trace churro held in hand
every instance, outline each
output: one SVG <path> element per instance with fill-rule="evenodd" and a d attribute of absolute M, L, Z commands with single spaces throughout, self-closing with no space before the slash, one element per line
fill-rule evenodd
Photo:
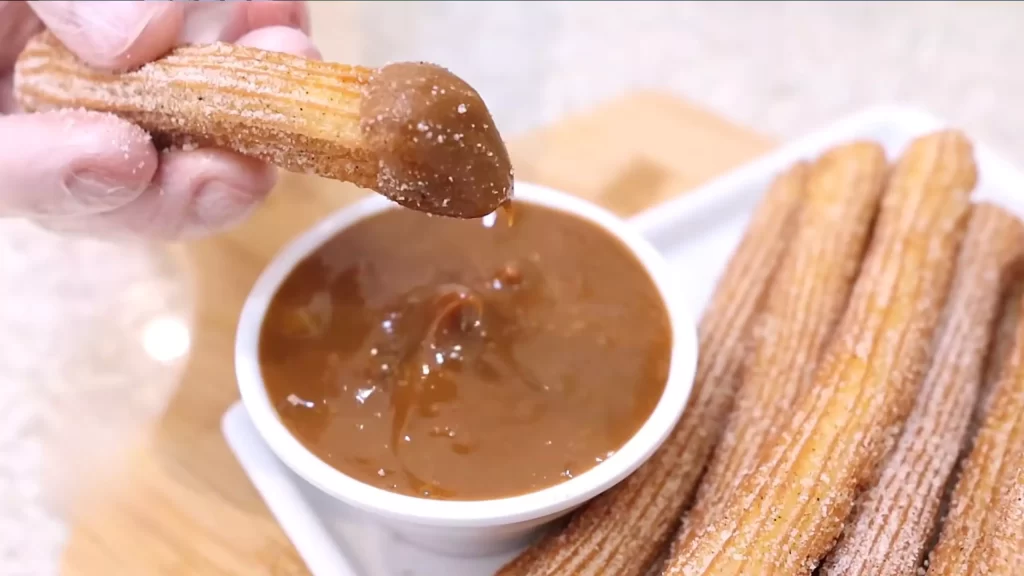
<path fill-rule="evenodd" d="M 512 197 L 513 176 L 507 150 L 482 99 L 472 87 L 442 67 L 421 63 L 400 63 L 372 69 L 319 61 L 237 45 L 220 43 L 179 47 L 157 60 L 130 72 L 110 73 L 91 68 L 66 49 L 50 32 L 43 32 L 28 43 L 15 67 L 15 91 L 20 105 L 28 111 L 80 108 L 115 114 L 148 130 L 162 146 L 220 146 L 292 171 L 312 173 L 372 189 L 409 208 L 440 215 L 467 218 L 487 215 Z"/>
<path fill-rule="evenodd" d="M 928 576 L 958 576 L 966 574 L 983 574 L 987 576 L 1018 576 L 1024 566 L 1024 447 L 1024 316 L 1019 315 L 1013 348 L 1002 361 L 981 426 L 959 475 L 951 500 L 949 513 L 943 525 L 939 540 L 929 559 Z"/>
<path fill-rule="evenodd" d="M 911 409 L 927 363 L 932 340 L 950 285 L 977 174 L 971 143 L 959 132 L 945 131 L 916 139 L 905 151 L 888 183 L 873 237 L 847 309 L 825 351 L 809 393 L 794 406 L 792 417 L 764 449 L 758 466 L 742 482 L 698 535 L 675 553 L 669 574 L 809 574 L 833 545 L 851 511 L 860 487 L 871 478 L 885 455 L 891 437 Z"/>
<path fill-rule="evenodd" d="M 789 243 L 804 188 L 807 167 L 800 163 L 778 177 L 758 208 L 742 242 L 728 264 L 699 326 L 700 353 L 694 387 L 686 410 L 675 430 L 653 457 L 623 482 L 593 500 L 575 515 L 564 530 L 549 535 L 503 568 L 498 574 L 540 576 L 594 575 L 643 576 L 674 532 L 684 506 L 689 502 L 706 461 L 720 434 L 731 403 L 740 370 L 749 351 L 748 338 L 765 291 Z"/>
<path fill-rule="evenodd" d="M 706 518 L 713 517 L 716 503 L 725 501 L 746 474 L 756 466 L 761 446 L 769 441 L 791 416 L 792 405 L 807 392 L 823 349 L 845 309 L 864 254 L 883 191 L 888 168 L 884 150 L 876 143 L 858 142 L 831 149 L 812 165 L 806 188 L 805 200 L 791 245 L 768 292 L 765 309 L 758 322 L 751 364 L 746 368 L 727 427 L 701 483 L 693 509 L 685 518 L 678 542 L 690 538 Z"/>
<path fill-rule="evenodd" d="M 981 389 L 985 361 L 992 343 L 1002 298 L 1024 251 L 1024 226 L 1016 217 L 991 203 L 974 206 L 958 261 L 955 279 L 935 343 L 931 363 L 915 405 L 897 443 L 882 468 L 879 478 L 863 495 L 840 540 L 822 566 L 823 576 L 916 576 L 939 518 L 941 500 L 963 445 L 971 415 Z"/>

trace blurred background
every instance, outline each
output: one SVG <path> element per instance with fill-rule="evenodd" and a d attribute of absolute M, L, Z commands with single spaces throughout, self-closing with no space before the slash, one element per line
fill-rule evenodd
<path fill-rule="evenodd" d="M 676 94 L 731 120 L 781 140 L 808 132 L 841 116 L 875 104 L 902 103 L 919 105 L 969 130 L 973 136 L 1000 149 L 1018 163 L 1024 163 L 1024 116 L 1017 111 L 1024 98 L 1024 80 L 1018 72 L 1024 52 L 1024 4 L 977 2 L 851 3 L 485 2 L 311 2 L 315 37 L 328 59 L 371 65 L 398 60 L 426 60 L 444 64 L 479 89 L 505 135 L 511 138 L 630 91 L 649 88 Z M 187 331 L 193 287 L 162 246 L 110 244 L 89 239 L 57 237 L 20 222 L 0 221 L 0 490 L 0 575 L 53 574 L 66 533 L 69 504 L 83 471 L 101 469 L 104 458 L 144 432 L 147 423 L 160 413 L 178 380 L 189 344 Z"/>
<path fill-rule="evenodd" d="M 370 64 L 406 59 L 425 59 L 444 63 L 481 91 L 504 131 L 514 134 L 549 122 L 632 89 L 658 89 L 676 93 L 740 123 L 779 138 L 797 136 L 866 106 L 893 102 L 917 104 L 971 131 L 976 136 L 1024 160 L 1024 117 L 1013 110 L 1024 95 L 1024 80 L 1014 56 L 1024 52 L 1024 4 L 1000 2 L 783 2 L 495 2 L 398 2 L 341 4 L 314 2 L 314 30 L 326 53 Z"/>

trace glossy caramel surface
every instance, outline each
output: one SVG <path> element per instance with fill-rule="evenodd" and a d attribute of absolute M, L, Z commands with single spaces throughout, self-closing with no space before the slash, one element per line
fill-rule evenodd
<path fill-rule="evenodd" d="M 658 402 L 667 379 L 672 341 L 667 311 L 651 279 L 625 246 L 600 228 L 566 213 L 517 202 L 513 227 L 505 211 L 477 221 L 436 218 L 405 210 L 387 210 L 340 233 L 296 268 L 273 299 L 261 336 L 260 359 L 268 391 L 285 425 L 315 454 L 344 473 L 369 484 L 403 494 L 442 499 L 475 500 L 513 496 L 555 485 L 596 466 L 623 445 L 641 426 Z"/>

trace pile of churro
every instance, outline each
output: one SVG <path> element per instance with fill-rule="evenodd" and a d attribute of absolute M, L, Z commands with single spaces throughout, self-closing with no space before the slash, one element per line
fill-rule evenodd
<path fill-rule="evenodd" d="M 947 130 L 914 139 L 892 164 L 879 144 L 853 141 L 780 173 L 762 200 L 701 321 L 699 366 L 692 396 L 678 427 L 656 454 L 633 475 L 577 512 L 565 528 L 547 536 L 499 571 L 503 576 L 628 575 L 914 575 L 1021 574 L 1024 569 L 1024 316 L 1018 313 L 1024 293 L 1019 265 L 1024 257 L 1024 223 L 998 206 L 971 201 L 978 177 L 972 144 L 959 131 Z"/>

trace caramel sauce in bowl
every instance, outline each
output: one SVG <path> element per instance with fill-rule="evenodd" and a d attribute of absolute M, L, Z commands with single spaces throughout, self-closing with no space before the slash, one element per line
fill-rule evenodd
<path fill-rule="evenodd" d="M 431 276 L 432 266 L 419 266 L 392 247 L 388 257 L 408 269 L 409 284 L 395 289 L 408 316 L 407 334 L 396 340 L 380 330 L 395 299 L 379 283 L 368 293 L 380 296 L 379 310 L 352 309 L 351 298 L 327 310 L 317 297 L 295 317 L 280 313 L 280 300 L 286 300 L 298 275 L 331 243 L 362 229 L 377 219 L 403 222 L 394 204 L 376 195 L 333 214 L 285 247 L 258 278 L 242 311 L 236 339 L 235 366 L 243 403 L 258 432 L 280 459 L 299 476 L 335 498 L 358 509 L 412 543 L 437 552 L 464 556 L 492 554 L 520 546 L 544 525 L 564 515 L 619 482 L 645 462 L 670 434 L 688 401 L 694 379 L 698 350 L 695 320 L 687 306 L 684 288 L 657 250 L 624 220 L 583 199 L 538 186 L 517 182 L 515 196 L 516 226 L 527 232 L 540 221 L 556 224 L 561 217 L 571 232 L 582 222 L 616 242 L 647 276 L 650 291 L 620 292 L 594 281 L 586 290 L 610 298 L 643 298 L 647 293 L 660 302 L 666 326 L 666 346 L 646 345 L 636 353 L 658 356 L 632 365 L 620 345 L 617 365 L 665 380 L 629 402 L 639 416 L 632 429 L 617 422 L 613 395 L 564 396 L 594 408 L 593 429 L 615 439 L 610 455 L 565 477 L 529 483 L 526 475 L 512 483 L 516 465 L 501 473 L 480 473 L 483 484 L 462 484 L 452 467 L 503 463 L 471 452 L 500 449 L 502 436 L 488 437 L 486 423 L 493 419 L 496 427 L 523 415 L 522 444 L 508 445 L 508 458 L 530 465 L 533 452 L 541 478 L 554 461 L 539 452 L 530 427 L 535 421 L 554 428 L 554 444 L 588 421 L 585 414 L 568 424 L 520 406 L 510 405 L 505 419 L 501 411 L 505 395 L 491 402 L 481 386 L 491 385 L 487 375 L 525 364 L 503 361 L 501 342 L 489 342 L 487 332 L 527 338 L 515 353 L 528 349 L 537 355 L 536 367 L 560 366 L 557 354 L 543 351 L 562 341 L 567 351 L 579 350 L 581 340 L 568 333 L 546 341 L 533 324 L 518 326 L 516 318 L 495 315 L 495 310 L 519 310 L 513 304 L 519 298 L 533 306 L 549 306 L 544 313 L 570 320 L 575 297 L 549 290 L 525 254 L 520 266 L 499 267 L 490 275 L 449 278 Z M 433 465 L 409 445 L 398 451 L 372 451 L 373 445 L 354 450 L 354 461 L 388 459 L 388 474 L 411 462 L 393 485 L 349 467 L 318 439 L 332 431 L 331 414 L 316 414 L 315 426 L 297 427 L 281 398 L 288 398 L 300 412 L 305 408 L 325 410 L 309 381 L 325 373 L 323 366 L 310 371 L 302 362 L 305 354 L 319 362 L 332 354 L 328 347 L 318 355 L 312 342 L 308 351 L 300 344 L 307 332 L 314 336 L 339 325 L 336 314 L 347 314 L 353 333 L 335 333 L 331 342 L 339 346 L 330 368 L 349 370 L 332 381 L 353 383 L 360 365 L 340 361 L 367 352 L 376 359 L 394 342 L 391 359 L 406 359 L 405 366 L 429 366 L 422 375 L 416 369 L 396 378 L 388 374 L 368 374 L 365 387 L 389 399 L 394 413 L 379 427 L 377 441 L 388 445 L 405 440 L 404 425 L 423 432 L 420 437 L 439 446 L 448 440 L 411 425 L 419 413 L 445 418 L 448 393 L 421 407 L 418 399 L 452 384 L 432 359 L 437 351 L 459 350 L 467 359 L 453 378 L 476 374 L 461 397 L 478 399 L 479 414 L 464 412 L 438 424 L 467 424 L 478 432 L 466 446 L 456 442 L 466 457 L 438 452 L 437 484 L 417 474 Z M 364 423 L 372 429 L 374 412 L 359 412 L 364 389 L 357 387 L 354 405 L 347 396 L 328 409 L 347 421 L 333 433 Z M 456 246 L 447 248 L 468 262 L 483 262 L 488 271 L 505 255 L 477 247 L 471 259 Z M 362 233 L 361 241 L 400 245 L 415 233 L 410 225 L 388 237 Z M 586 457 L 592 456 L 586 441 L 593 436 L 589 425 L 579 441 L 565 444 Z M 593 334 L 614 336 L 615 321 L 604 319 Z M 601 371 L 576 363 L 582 379 L 595 379 Z M 294 373 L 297 393 L 291 396 L 282 385 Z M 587 385 L 568 374 L 564 381 L 578 387 Z M 345 436 L 342 446 L 353 446 L 359 435 Z M 503 290 L 505 284 L 521 284 L 521 292 Z M 507 398 L 533 398 L 531 390 Z M 639 333 L 659 335 L 641 324 Z M 581 267 L 579 278 L 596 273 Z M 383 278 L 403 277 L 394 269 Z M 639 315 L 645 308 L 621 308 Z M 495 395 L 514 393 L 495 387 Z M 590 315 L 613 313 L 604 308 Z M 508 477 L 509 486 L 497 484 Z"/>

